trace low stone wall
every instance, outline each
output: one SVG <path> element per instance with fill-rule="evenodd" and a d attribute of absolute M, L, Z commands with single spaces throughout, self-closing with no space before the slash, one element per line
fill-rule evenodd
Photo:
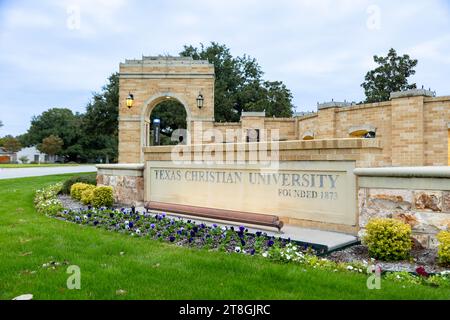
<path fill-rule="evenodd" d="M 313 140 L 305 141 L 299 140 L 275 142 L 279 161 L 355 161 L 357 167 L 367 167 L 385 163 L 382 162 L 382 147 L 380 139 L 370 139 L 350 138 L 348 139 L 337 139 Z M 183 157 L 189 161 L 196 160 L 198 155 L 200 155 L 200 159 L 211 154 L 212 159 L 220 154 L 220 159 L 229 159 L 228 156 L 232 159 L 239 159 L 238 152 L 242 152 L 242 160 L 249 161 L 250 157 L 249 152 L 254 151 L 253 156 L 257 156 L 251 160 L 260 160 L 260 154 L 255 150 L 268 150 L 270 155 L 273 147 L 271 143 L 258 143 L 238 143 L 191 145 L 177 145 L 174 153 L 178 156 L 183 155 Z M 144 161 L 172 161 L 174 146 L 152 146 L 150 147 L 144 147 Z"/>
<path fill-rule="evenodd" d="M 357 168 L 354 172 L 358 177 L 359 193 L 358 191 L 360 237 L 364 232 L 368 220 L 375 217 L 387 217 L 399 219 L 411 225 L 414 237 L 424 248 L 437 247 L 436 235 L 440 230 L 450 230 L 450 167 L 404 167 L 394 168 Z"/>
<path fill-rule="evenodd" d="M 114 191 L 114 197 L 117 204 L 141 206 L 143 205 L 144 197 L 144 164 L 103 164 L 101 165 L 97 165 L 97 185 L 104 185 L 113 187 Z"/>

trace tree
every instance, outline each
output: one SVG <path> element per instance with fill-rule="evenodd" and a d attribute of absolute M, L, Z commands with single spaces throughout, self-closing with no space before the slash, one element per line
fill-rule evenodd
<path fill-rule="evenodd" d="M 4 137 L 3 137 L 1 142 L 2 146 L 6 151 L 15 153 L 21 150 L 22 146 L 18 139 L 15 138 L 9 135 Z"/>
<path fill-rule="evenodd" d="M 175 129 L 186 129 L 187 124 L 186 119 L 187 115 L 184 106 L 176 100 L 169 100 L 159 103 L 152 111 L 150 117 L 152 125 L 154 119 L 160 119 L 161 121 L 160 126 L 161 130 L 161 134 L 170 137 Z"/>
<path fill-rule="evenodd" d="M 80 139 L 82 135 L 82 115 L 76 113 L 74 114 L 70 109 L 64 108 L 51 108 L 40 115 L 32 117 L 31 125 L 26 134 L 20 137 L 23 143 L 28 146 L 32 145 L 36 145 L 42 142 L 46 138 L 52 135 L 58 137 L 63 140 L 63 147 L 60 154 L 64 156 L 69 160 L 78 160 L 79 156 L 78 150 L 82 149 L 75 146 L 80 143 Z"/>
<path fill-rule="evenodd" d="M 386 57 L 374 55 L 373 60 L 380 66 L 368 72 L 365 77 L 365 82 L 360 85 L 365 89 L 366 101 L 368 103 L 386 101 L 390 100 L 390 93 L 398 91 L 402 91 L 416 88 L 416 83 L 410 84 L 408 82 L 408 78 L 415 73 L 414 67 L 417 66 L 418 61 L 414 59 L 411 59 L 409 55 L 398 56 L 396 51 L 392 47 Z"/>
<path fill-rule="evenodd" d="M 64 143 L 62 139 L 57 136 L 53 135 L 50 135 L 50 136 L 43 139 L 41 144 L 38 144 L 37 148 L 40 152 L 53 156 L 60 153 L 62 151 L 62 147 Z"/>
<path fill-rule="evenodd" d="M 81 152 L 83 158 L 96 160 L 103 159 L 107 162 L 118 159 L 118 133 L 119 79 L 118 73 L 114 73 L 108 78 L 108 82 L 102 89 L 101 93 L 95 93 L 92 99 L 87 106 L 82 125 L 83 136 L 81 140 L 81 149 L 77 152 Z"/>
<path fill-rule="evenodd" d="M 180 54 L 181 56 L 190 57 L 196 60 L 207 60 L 215 66 L 215 89 L 214 93 L 215 103 L 215 120 L 220 122 L 223 121 L 239 121 L 242 111 L 266 111 L 267 116 L 283 117 L 292 115 L 293 106 L 291 102 L 292 100 L 292 95 L 282 82 L 269 82 L 262 79 L 263 73 L 260 66 L 255 59 L 245 55 L 241 57 L 233 57 L 228 47 L 211 41 L 210 45 L 206 47 L 202 44 L 197 48 L 191 45 L 185 45 L 183 50 Z"/>

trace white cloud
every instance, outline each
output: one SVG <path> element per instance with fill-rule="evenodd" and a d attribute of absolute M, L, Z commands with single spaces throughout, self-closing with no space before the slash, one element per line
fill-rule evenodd
<path fill-rule="evenodd" d="M 13 29 L 27 28 L 29 29 L 34 28 L 39 29 L 52 27 L 54 24 L 53 20 L 48 16 L 42 13 L 21 8 L 12 8 L 3 13 L 3 15 L 5 18 L 3 22 L 6 27 Z"/>

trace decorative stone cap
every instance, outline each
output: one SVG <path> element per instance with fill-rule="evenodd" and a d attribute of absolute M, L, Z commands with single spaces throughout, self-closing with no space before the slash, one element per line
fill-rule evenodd
<path fill-rule="evenodd" d="M 208 65 L 212 66 L 213 65 L 206 60 L 195 60 L 191 57 L 184 57 L 176 56 L 178 57 L 170 56 L 159 56 L 143 56 L 142 59 L 125 59 L 125 63 L 121 63 L 121 65 L 153 65 L 157 66 L 166 65 L 184 65 L 188 66 L 195 65 Z"/>
<path fill-rule="evenodd" d="M 293 116 L 294 118 L 297 117 L 301 117 L 306 116 L 313 115 L 317 114 L 314 112 L 295 112 Z"/>
<path fill-rule="evenodd" d="M 342 102 L 330 101 L 332 102 L 318 103 L 317 108 L 319 110 L 330 108 L 339 107 L 347 107 L 352 105 L 351 103 L 347 102 Z"/>
<path fill-rule="evenodd" d="M 429 166 L 425 167 L 391 167 L 369 168 L 356 168 L 353 173 L 358 176 L 390 177 L 421 177 L 444 178 L 450 178 L 450 167 L 446 166 Z"/>
<path fill-rule="evenodd" d="M 98 164 L 96 165 L 97 169 L 112 169 L 117 170 L 115 169 L 121 170 L 119 169 L 126 170 L 143 170 L 145 166 L 144 164 L 140 163 L 132 163 L 128 164 L 122 163 L 118 163 L 120 164 Z"/>
<path fill-rule="evenodd" d="M 241 113 L 241 117 L 265 117 L 265 111 L 261 112 L 243 112 Z"/>
<path fill-rule="evenodd" d="M 436 92 L 434 91 L 422 89 L 413 89 L 409 90 L 396 92 L 392 92 L 390 95 L 390 99 L 402 98 L 409 97 L 419 96 L 434 97 L 436 96 Z"/>

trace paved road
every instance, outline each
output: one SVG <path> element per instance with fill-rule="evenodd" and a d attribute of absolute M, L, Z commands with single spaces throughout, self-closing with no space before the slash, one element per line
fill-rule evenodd
<path fill-rule="evenodd" d="M 92 172 L 96 172 L 97 170 L 95 166 L 91 165 L 82 165 L 78 166 L 72 166 L 50 167 L 26 168 L 0 168 L 0 179 L 18 178 L 23 177 L 41 176 L 59 174 L 71 173 Z"/>

